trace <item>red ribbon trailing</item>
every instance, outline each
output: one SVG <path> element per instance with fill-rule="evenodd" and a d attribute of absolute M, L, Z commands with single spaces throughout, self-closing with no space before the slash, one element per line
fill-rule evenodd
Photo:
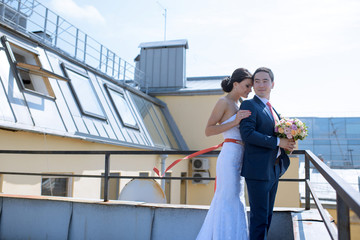
<path fill-rule="evenodd" d="M 175 160 L 172 164 L 169 165 L 161 176 L 160 175 L 160 171 L 155 167 L 154 166 L 153 170 L 159 177 L 163 177 L 168 170 L 169 170 L 181 161 L 185 159 L 187 159 L 195 157 L 214 150 L 218 148 L 222 147 L 225 142 L 231 142 L 243 145 L 243 142 L 240 140 L 235 139 L 227 138 L 222 143 L 209 148 L 204 149 L 189 155 L 183 158 Z"/>

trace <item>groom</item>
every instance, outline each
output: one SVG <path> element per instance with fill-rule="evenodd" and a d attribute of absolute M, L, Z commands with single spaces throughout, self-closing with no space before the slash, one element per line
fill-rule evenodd
<path fill-rule="evenodd" d="M 295 142 L 291 140 L 277 138 L 274 133 L 275 120 L 279 119 L 279 117 L 269 101 L 271 91 L 274 86 L 274 75 L 270 69 L 263 67 L 257 69 L 253 75 L 253 87 L 256 94 L 253 99 L 245 101 L 241 104 L 240 110 L 250 110 L 251 114 L 248 118 L 243 119 L 240 124 L 240 130 L 242 138 L 245 143 L 245 148 L 241 175 L 245 177 L 247 186 L 250 206 L 250 225 L 249 223 L 250 240 L 265 240 L 270 226 L 278 183 L 279 178 L 287 169 L 290 163 L 289 157 L 285 153 L 284 149 L 293 150 Z"/>

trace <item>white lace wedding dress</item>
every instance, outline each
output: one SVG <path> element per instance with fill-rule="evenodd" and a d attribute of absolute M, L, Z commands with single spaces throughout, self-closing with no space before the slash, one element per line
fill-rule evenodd
<path fill-rule="evenodd" d="M 240 176 L 242 164 L 244 147 L 242 145 L 230 142 L 225 142 L 217 159 L 216 174 L 216 190 L 208 212 L 201 229 L 197 237 L 197 240 L 224 240 L 233 239 L 240 240 L 248 239 L 248 227 L 245 207 L 244 190 L 244 178 Z M 241 140 L 241 136 L 238 126 L 223 133 L 223 138 L 231 138 Z M 235 115 L 234 115 L 223 123 L 224 124 L 235 119 Z"/>

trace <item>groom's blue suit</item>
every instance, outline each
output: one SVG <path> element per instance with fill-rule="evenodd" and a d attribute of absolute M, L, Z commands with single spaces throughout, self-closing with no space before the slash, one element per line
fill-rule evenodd
<path fill-rule="evenodd" d="M 241 175 L 245 177 L 248 191 L 250 207 L 250 239 L 255 240 L 266 239 L 268 230 L 270 226 L 279 177 L 289 168 L 290 161 L 283 148 L 279 157 L 277 157 L 279 148 L 277 145 L 277 138 L 274 133 L 274 119 L 266 109 L 267 107 L 256 95 L 253 99 L 245 101 L 241 104 L 240 110 L 250 110 L 251 116 L 242 120 L 240 124 L 240 130 L 242 138 L 245 143 L 245 148 Z"/>

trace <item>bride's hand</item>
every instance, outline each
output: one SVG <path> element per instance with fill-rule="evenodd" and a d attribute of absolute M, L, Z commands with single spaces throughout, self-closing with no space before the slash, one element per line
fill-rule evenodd
<path fill-rule="evenodd" d="M 241 120 L 250 116 L 251 114 L 252 113 L 248 110 L 239 110 L 236 115 L 235 121 L 239 124 Z"/>

